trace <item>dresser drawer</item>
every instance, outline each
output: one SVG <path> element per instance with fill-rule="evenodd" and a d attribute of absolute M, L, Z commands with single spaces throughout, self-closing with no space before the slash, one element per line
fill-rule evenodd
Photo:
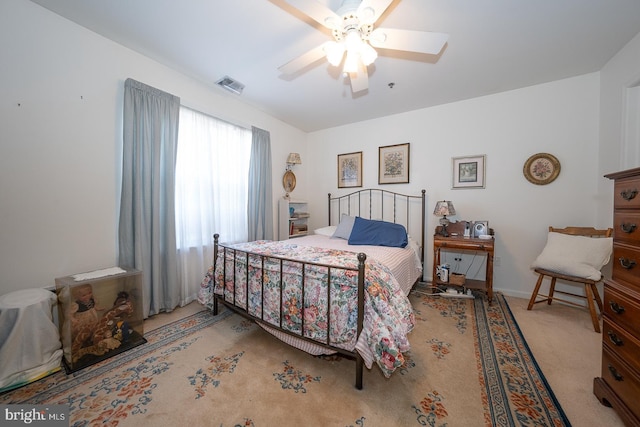
<path fill-rule="evenodd" d="M 636 417 L 640 417 L 640 399 L 637 397 L 640 396 L 640 378 L 628 366 L 612 353 L 604 346 L 602 357 L 602 377 L 621 400 L 625 403 L 628 408 Z"/>
<path fill-rule="evenodd" d="M 612 278 L 615 280 L 622 280 L 635 285 L 640 285 L 640 249 L 625 245 L 622 245 L 615 243 L 613 247 L 613 267 Z"/>
<path fill-rule="evenodd" d="M 620 179 L 615 182 L 614 189 L 614 209 L 640 208 L 640 177 L 634 177 L 632 178 Z"/>
<path fill-rule="evenodd" d="M 636 245 L 640 245 L 640 212 L 619 210 L 614 215 L 613 236 L 616 241 L 620 242 L 624 242 Z"/>
<path fill-rule="evenodd" d="M 609 347 L 609 350 L 628 363 L 633 368 L 640 373 L 640 340 L 636 337 L 633 336 L 605 317 L 603 324 L 603 344 Z"/>
<path fill-rule="evenodd" d="M 618 291 L 610 286 L 607 281 L 604 293 L 604 315 L 610 319 L 613 324 L 619 325 L 636 337 L 640 338 L 640 302 L 636 299 L 631 298 L 629 295 Z"/>

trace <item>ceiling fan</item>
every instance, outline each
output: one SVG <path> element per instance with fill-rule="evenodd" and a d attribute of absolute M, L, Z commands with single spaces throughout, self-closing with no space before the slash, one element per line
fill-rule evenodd
<path fill-rule="evenodd" d="M 448 34 L 385 28 L 374 28 L 374 24 L 394 0 L 343 0 L 342 6 L 335 12 L 316 0 L 284 0 L 289 4 L 332 31 L 334 40 L 326 42 L 278 68 L 284 74 L 290 75 L 326 56 L 329 63 L 336 67 L 343 63 L 343 75 L 349 75 L 353 94 L 368 89 L 368 75 L 367 66 L 374 62 L 378 54 L 373 47 L 429 54 L 439 54 L 448 39 Z"/>

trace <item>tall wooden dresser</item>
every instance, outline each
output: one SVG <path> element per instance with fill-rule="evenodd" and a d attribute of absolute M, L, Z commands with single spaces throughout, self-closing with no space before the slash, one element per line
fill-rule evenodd
<path fill-rule="evenodd" d="M 594 393 L 602 404 L 613 407 L 627 426 L 640 426 L 640 167 L 610 174 L 604 176 L 615 181 L 614 186 L 614 234 L 612 279 L 605 281 L 604 290 L 603 337 L 601 377 L 594 379 Z"/>

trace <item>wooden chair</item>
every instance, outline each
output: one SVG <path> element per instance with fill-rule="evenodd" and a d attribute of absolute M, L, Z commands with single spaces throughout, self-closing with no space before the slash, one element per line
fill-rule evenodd
<path fill-rule="evenodd" d="M 554 297 L 554 293 L 558 293 L 586 299 L 595 331 L 600 333 L 599 319 L 595 307 L 594 300 L 601 314 L 603 310 L 603 304 L 596 286 L 603 278 L 601 274 L 600 280 L 595 280 L 558 273 L 541 268 L 535 268 L 534 270 L 539 276 L 530 300 L 527 309 L 531 310 L 534 304 L 546 301 L 550 305 L 553 299 L 569 304 L 580 307 L 584 307 L 572 301 Z M 592 237 L 596 238 L 601 237 L 612 237 L 612 228 L 601 230 L 590 227 L 573 227 L 559 228 L 549 227 L 549 232 L 556 232 L 570 235 Z M 576 294 L 555 289 L 556 279 L 565 281 L 584 284 L 584 295 Z M 545 275 L 549 277 L 551 281 L 548 295 L 538 294 Z M 544 297 L 544 299 L 536 300 L 537 297 Z"/>

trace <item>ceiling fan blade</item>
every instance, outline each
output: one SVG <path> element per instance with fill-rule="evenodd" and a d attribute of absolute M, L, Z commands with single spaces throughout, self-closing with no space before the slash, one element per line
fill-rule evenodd
<path fill-rule="evenodd" d="M 319 46 L 307 52 L 283 65 L 278 68 L 283 74 L 291 75 L 299 71 L 309 65 L 313 63 L 326 56 L 326 51 L 325 47 L 329 42 L 325 42 Z"/>
<path fill-rule="evenodd" d="M 378 20 L 381 15 L 382 15 L 392 2 L 394 0 L 363 0 L 359 6 L 357 11 L 357 15 L 361 23 L 368 24 L 372 24 Z"/>
<path fill-rule="evenodd" d="M 450 36 L 444 33 L 428 32 L 382 28 L 378 28 L 373 31 L 369 37 L 369 42 L 372 46 L 380 48 L 417 52 L 436 55 L 441 51 Z"/>
<path fill-rule="evenodd" d="M 367 67 L 360 60 L 358 63 L 358 69 L 357 73 L 349 73 L 350 80 L 352 91 L 352 93 L 355 93 L 369 89 L 368 88 L 368 74 Z"/>
<path fill-rule="evenodd" d="M 336 28 L 340 25 L 341 19 L 339 15 L 321 3 L 315 0 L 284 0 L 289 4 L 305 14 L 322 25 L 332 30 Z"/>

